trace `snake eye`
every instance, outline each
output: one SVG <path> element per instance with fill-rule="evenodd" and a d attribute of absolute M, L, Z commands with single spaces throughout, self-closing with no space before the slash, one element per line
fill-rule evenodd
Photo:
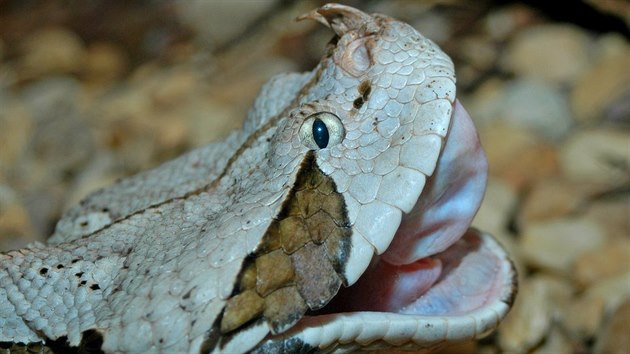
<path fill-rule="evenodd" d="M 300 141 L 307 147 L 313 150 L 322 149 L 338 144 L 343 140 L 345 133 L 344 128 L 339 118 L 334 114 L 327 112 L 320 112 L 307 117 L 300 128 L 299 133 Z"/>

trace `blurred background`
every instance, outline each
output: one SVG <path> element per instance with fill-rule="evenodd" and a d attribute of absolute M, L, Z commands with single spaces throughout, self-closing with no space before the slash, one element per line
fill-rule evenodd
<path fill-rule="evenodd" d="M 515 307 L 497 332 L 481 342 L 460 344 L 442 353 L 630 353 L 630 2 L 622 0 L 546 1 L 382 1 L 340 1 L 368 12 L 379 12 L 404 20 L 438 43 L 453 58 L 458 78 L 458 97 L 473 116 L 489 158 L 491 175 L 485 200 L 474 224 L 494 234 L 510 251 L 520 272 L 520 291 Z M 190 149 L 221 138 L 240 125 L 261 85 L 275 73 L 311 70 L 319 60 L 332 33 L 314 22 L 295 22 L 293 18 L 325 3 L 321 1 L 262 0 L 238 1 L 0 0 L 0 249 L 8 250 L 46 239 L 63 211 L 93 190 L 174 157 Z"/>

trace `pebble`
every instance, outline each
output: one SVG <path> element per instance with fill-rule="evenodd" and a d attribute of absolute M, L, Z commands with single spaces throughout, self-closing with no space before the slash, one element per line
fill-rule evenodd
<path fill-rule="evenodd" d="M 0 128 L 0 142 L 2 142 L 2 147 L 0 150 L 0 165 L 11 166 L 19 161 L 28 147 L 29 138 L 33 132 L 34 128 L 32 117 L 24 105 L 9 94 L 5 95 L 0 91 Z"/>
<path fill-rule="evenodd" d="M 627 43 L 625 49 L 607 49 L 613 53 L 604 56 L 594 65 L 587 70 L 576 82 L 571 92 L 571 105 L 576 118 L 579 122 L 592 124 L 604 118 L 606 110 L 618 99 L 630 93 L 630 70 L 627 69 L 630 62 L 630 47 Z"/>
<path fill-rule="evenodd" d="M 495 40 L 500 41 L 506 40 L 517 31 L 529 25 L 536 21 L 536 13 L 530 8 L 517 3 L 505 6 L 502 6 L 497 9 L 492 11 L 485 17 L 483 25 L 486 33 Z"/>
<path fill-rule="evenodd" d="M 612 193 L 611 197 L 607 199 L 597 200 L 591 203 L 588 208 L 583 217 L 596 223 L 605 229 L 607 234 L 611 237 L 611 240 L 616 240 L 630 242 L 630 218 L 627 216 L 630 215 L 630 200 L 626 193 L 625 197 L 622 193 Z"/>
<path fill-rule="evenodd" d="M 524 225 L 520 243 L 526 260 L 532 265 L 564 275 L 570 271 L 574 261 L 581 255 L 592 249 L 600 247 L 606 242 L 606 235 L 604 230 L 597 224 L 587 220 L 567 217 L 569 218 L 560 218 Z"/>
<path fill-rule="evenodd" d="M 97 42 L 88 46 L 85 58 L 85 62 L 82 73 L 87 85 L 102 87 L 108 87 L 120 79 L 127 71 L 129 66 L 128 59 L 123 49 L 111 42 Z"/>
<path fill-rule="evenodd" d="M 590 65 L 592 55 L 589 49 L 593 42 L 586 33 L 574 25 L 564 24 L 542 24 L 529 27 L 517 33 L 515 37 L 509 44 L 500 62 L 504 70 L 520 76 L 537 78 L 558 85 L 573 83 Z"/>
<path fill-rule="evenodd" d="M 579 207 L 587 203 L 588 193 L 579 184 L 569 183 L 562 179 L 556 177 L 549 179 L 541 179 L 532 185 L 525 197 L 518 216 L 518 225 L 527 225 L 534 222 L 565 216 L 577 211 Z"/>
<path fill-rule="evenodd" d="M 516 126 L 531 130 L 537 135 L 554 142 L 560 141 L 569 131 L 573 124 L 573 117 L 565 94 L 551 84 L 536 79 L 524 78 L 514 80 L 507 85 L 502 97 L 499 101 L 498 118 L 506 121 Z"/>
<path fill-rule="evenodd" d="M 626 239 L 615 239 L 599 248 L 592 249 L 577 257 L 572 272 L 574 278 L 581 287 L 587 287 L 602 279 L 622 274 L 626 272 L 630 271 L 630 240 Z"/>
<path fill-rule="evenodd" d="M 498 334 L 499 345 L 503 352 L 516 353 L 526 353 L 540 343 L 550 330 L 554 316 L 557 311 L 556 301 L 568 295 L 566 290 L 570 288 L 565 285 L 563 281 L 547 276 L 535 276 L 522 283 L 518 296 L 512 309 L 500 327 Z"/>
<path fill-rule="evenodd" d="M 29 114 L 33 116 L 34 130 L 29 142 L 28 159 L 34 159 L 32 167 L 36 170 L 23 174 L 24 179 L 33 181 L 37 185 L 54 185 L 64 178 L 64 174 L 82 165 L 88 158 L 90 153 L 94 147 L 91 134 L 82 115 L 81 107 L 80 84 L 71 77 L 52 77 L 32 83 L 22 90 L 22 100 Z M 41 173 L 42 169 L 47 173 Z"/>
<path fill-rule="evenodd" d="M 594 130 L 584 130 L 574 133 L 560 149 L 560 163 L 562 171 L 568 180 L 579 182 L 586 182 L 599 185 L 605 190 L 610 190 L 624 185 L 630 182 L 630 175 L 627 170 L 630 165 L 629 143 L 630 139 L 630 132 L 622 130 L 598 129 Z"/>
<path fill-rule="evenodd" d="M 604 327 L 598 337 L 595 347 L 594 354 L 627 354 L 630 347 L 630 324 L 630 297 L 618 307 L 608 318 Z"/>
<path fill-rule="evenodd" d="M 623 274 L 606 278 L 600 280 L 570 302 L 569 302 L 563 315 L 562 322 L 572 335 L 579 338 L 591 338 L 595 336 L 602 326 L 606 326 L 608 316 L 612 313 L 630 298 L 630 272 L 627 271 Z"/>
<path fill-rule="evenodd" d="M 249 26 L 271 9 L 277 3 L 273 0 L 241 1 L 210 1 L 196 0 L 174 4 L 177 15 L 181 21 L 194 29 L 197 33 L 199 39 L 212 48 L 220 47 L 232 41 L 239 35 L 243 34 Z"/>
<path fill-rule="evenodd" d="M 37 240 L 35 232 L 26 208 L 20 200 L 18 192 L 12 189 L 7 184 L 0 184 L 0 236 L 0 249 L 4 250 L 17 249 L 26 246 L 27 243 Z"/>
<path fill-rule="evenodd" d="M 73 32 L 63 27 L 51 27 L 36 32 L 27 37 L 21 44 L 21 49 L 22 57 L 20 61 L 20 74 L 22 78 L 28 80 L 37 78 L 45 75 L 75 73 L 81 68 L 85 59 L 86 53 L 82 40 Z"/>
<path fill-rule="evenodd" d="M 514 156 L 523 152 L 540 144 L 540 140 L 531 132 L 500 121 L 495 124 L 489 124 L 479 129 L 479 135 L 488 159 L 489 169 L 490 174 L 494 176 L 500 176 L 514 161 Z"/>
<path fill-rule="evenodd" d="M 487 187 L 483 202 L 473 221 L 473 226 L 492 234 L 503 233 L 506 227 L 505 222 L 509 220 L 517 205 L 518 199 L 516 192 L 510 185 L 499 179 L 494 178 L 490 178 Z"/>

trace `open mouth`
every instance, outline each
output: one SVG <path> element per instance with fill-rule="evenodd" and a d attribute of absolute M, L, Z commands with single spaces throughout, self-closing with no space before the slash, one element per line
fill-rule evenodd
<path fill-rule="evenodd" d="M 375 257 L 369 267 L 355 285 L 341 290 L 328 307 L 328 311 L 374 311 L 433 316 L 462 315 L 479 308 L 500 297 L 506 280 L 502 278 L 501 266 L 505 261 L 503 255 L 491 242 L 469 226 L 483 198 L 487 177 L 487 161 L 470 118 L 458 101 L 453 112 L 450 130 L 434 174 L 428 180 L 424 190 L 412 211 L 404 217 L 389 248 L 381 255 Z"/>
<path fill-rule="evenodd" d="M 296 334 L 307 343 L 319 343 L 320 348 L 347 343 L 359 343 L 364 346 L 374 342 L 389 345 L 417 347 L 433 347 L 437 343 L 482 337 L 495 328 L 511 306 L 516 288 L 514 268 L 502 247 L 490 236 L 469 227 L 483 197 L 487 178 L 487 161 L 470 118 L 459 102 L 455 102 L 450 129 L 434 174 L 428 180 L 422 193 L 412 211 L 404 216 L 391 244 L 383 254 L 374 257 L 370 265 L 356 283 L 349 287 L 342 287 L 330 303 L 320 310 L 308 313 L 297 325 L 283 336 L 288 338 Z"/>

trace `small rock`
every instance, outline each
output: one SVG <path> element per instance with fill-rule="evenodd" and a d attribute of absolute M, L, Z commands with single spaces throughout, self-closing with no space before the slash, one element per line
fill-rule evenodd
<path fill-rule="evenodd" d="M 547 24 L 543 25 L 532 26 L 518 33 L 508 46 L 501 61 L 502 67 L 506 70 L 514 73 L 518 76 L 526 76 L 538 78 L 556 84 L 569 84 L 575 81 L 590 64 L 591 54 L 588 47 L 592 45 L 590 38 L 580 29 L 576 26 L 568 25 Z"/>
<path fill-rule="evenodd" d="M 630 156 L 629 152 L 630 132 L 619 130 L 601 130 L 580 131 L 570 137 L 560 150 L 560 164 L 565 176 L 572 181 L 601 185 L 604 190 L 610 190 L 627 184 L 630 180 Z"/>
<path fill-rule="evenodd" d="M 484 27 L 489 36 L 496 40 L 505 40 L 516 31 L 524 27 L 529 25 L 536 20 L 537 16 L 531 8 L 517 3 L 505 6 L 502 6 L 488 14 L 484 21 Z"/>
<path fill-rule="evenodd" d="M 19 161 L 22 157 L 27 148 L 34 124 L 31 116 L 26 108 L 18 99 L 11 97 L 0 95 L 0 128 L 0 140 L 2 147 L 0 150 L 0 166 L 11 166 Z"/>
<path fill-rule="evenodd" d="M 628 239 L 630 236 L 630 220 L 628 216 L 630 215 L 630 198 L 618 192 L 613 198 L 606 200 L 596 200 L 588 205 L 588 210 L 584 213 L 584 218 L 593 221 L 605 229 L 610 238 L 625 242 L 630 242 Z"/>
<path fill-rule="evenodd" d="M 556 287 L 548 277 L 536 276 L 532 278 L 522 282 L 514 306 L 499 328 L 498 333 L 499 345 L 503 352 L 516 353 L 527 353 L 531 349 L 537 346 L 548 333 L 554 316 L 555 308 L 552 295 Z"/>
<path fill-rule="evenodd" d="M 554 324 L 551 328 L 544 341 L 542 345 L 541 345 L 531 352 L 533 354 L 552 354 L 567 353 L 571 353 L 576 352 L 572 342 L 567 336 L 564 330 L 558 326 Z"/>
<path fill-rule="evenodd" d="M 514 157 L 526 149 L 534 147 L 540 143 L 540 140 L 531 132 L 521 128 L 502 122 L 498 122 L 495 124 L 489 124 L 479 130 L 480 139 L 485 150 L 488 160 L 490 174 L 496 176 L 500 176 L 511 163 L 513 165 Z"/>
<path fill-rule="evenodd" d="M 592 338 L 600 326 L 602 321 L 605 310 L 605 300 L 600 297 L 579 296 L 568 303 L 564 310 L 561 320 L 565 328 L 573 335 L 578 338 Z"/>
<path fill-rule="evenodd" d="M 32 34 L 23 41 L 21 51 L 23 55 L 20 65 L 20 72 L 23 79 L 33 79 L 45 75 L 75 73 L 79 71 L 84 63 L 86 51 L 81 39 L 74 33 L 65 28 L 55 27 L 41 30 Z"/>
<path fill-rule="evenodd" d="M 566 135 L 573 124 L 573 120 L 567 99 L 563 93 L 552 85 L 539 80 L 525 79 L 517 79 L 506 86 L 503 98 L 499 101 L 498 118 L 520 127 L 526 128 L 551 141 L 558 141 Z"/>
<path fill-rule="evenodd" d="M 583 296 L 593 298 L 599 298 L 603 300 L 605 308 L 607 312 L 615 308 L 628 298 L 630 298 L 630 271 L 627 271 L 617 276 L 606 278 L 599 281 L 587 289 Z"/>
<path fill-rule="evenodd" d="M 578 184 L 573 184 L 561 179 L 555 178 L 553 179 L 541 179 L 531 187 L 530 191 L 525 197 L 522 208 L 519 213 L 518 220 L 519 225 L 526 225 L 535 222 L 559 217 L 567 215 L 575 211 L 579 207 L 583 205 L 588 197 L 588 193 Z"/>
<path fill-rule="evenodd" d="M 550 144 L 542 142 L 533 146 L 529 146 L 519 152 L 514 154 L 498 175 L 505 181 L 520 191 L 528 187 L 533 183 L 550 179 L 557 175 L 559 171 L 559 166 L 556 148 Z"/>
<path fill-rule="evenodd" d="M 577 120 L 586 123 L 590 123 L 595 122 L 604 118 L 604 114 L 611 105 L 619 98 L 630 93 L 630 71 L 628 68 L 630 61 L 630 49 L 622 53 L 617 55 L 604 58 L 591 68 L 577 80 L 571 94 L 571 104 Z"/>
<path fill-rule="evenodd" d="M 93 143 L 91 133 L 83 118 L 81 108 L 81 87 L 77 81 L 69 77 L 54 77 L 32 83 L 23 89 L 22 100 L 33 118 L 35 128 L 29 144 L 29 152 L 35 159 L 38 166 L 34 166 L 36 170 L 45 170 L 46 174 L 34 173 L 27 173 L 23 176 L 37 184 L 52 185 L 58 183 L 60 179 L 65 178 L 68 171 L 78 167 L 85 162 L 93 148 Z"/>
<path fill-rule="evenodd" d="M 7 185 L 0 184 L 0 251 L 4 251 L 13 249 L 17 249 L 26 246 L 29 242 L 37 241 L 36 233 L 31 222 L 30 218 L 26 209 L 20 200 L 17 193 Z"/>
<path fill-rule="evenodd" d="M 496 44 L 488 39 L 486 36 L 475 35 L 471 35 L 464 38 L 460 39 L 456 54 L 460 58 L 461 62 L 457 70 L 458 85 L 466 87 L 478 82 L 481 76 L 492 70 L 497 60 L 497 51 Z"/>
<path fill-rule="evenodd" d="M 474 219 L 472 225 L 491 234 L 497 234 L 505 231 L 510 221 L 510 218 L 516 206 L 517 200 L 516 191 L 509 185 L 498 179 L 490 178 L 486 191 L 483 202 Z"/>
<path fill-rule="evenodd" d="M 121 78 L 124 73 L 128 70 L 128 60 L 123 50 L 115 44 L 108 42 L 98 42 L 92 44 L 88 47 L 83 70 L 84 77 L 88 84 L 95 86 L 108 86 Z"/>
<path fill-rule="evenodd" d="M 595 347 L 594 353 L 599 354 L 627 354 L 630 349 L 630 326 L 630 299 L 626 299 L 609 317 L 604 327 L 598 337 Z"/>
<path fill-rule="evenodd" d="M 602 247 L 588 251 L 577 258 L 573 268 L 573 276 L 579 285 L 586 287 L 594 283 L 599 280 L 624 273 L 630 271 L 630 240 L 614 240 L 606 244 Z"/>
<path fill-rule="evenodd" d="M 556 219 L 524 225 L 521 241 L 521 245 L 526 260 L 532 265 L 564 274 L 569 272 L 574 261 L 581 255 L 590 250 L 601 247 L 606 241 L 605 231 L 595 223 L 577 218 L 565 218 L 563 219 Z"/>
<path fill-rule="evenodd" d="M 177 14 L 182 22 L 196 30 L 200 39 L 213 48 L 226 44 L 233 40 L 239 35 L 243 34 L 248 27 L 272 8 L 276 2 L 275 0 L 241 1 L 211 1 L 195 0 L 197 1 L 178 2 L 174 4 Z"/>
<path fill-rule="evenodd" d="M 562 314 L 562 320 L 563 324 L 572 334 L 578 338 L 593 338 L 597 333 L 598 329 L 602 326 L 606 313 L 611 313 L 626 300 L 630 298 L 630 272 L 626 272 L 617 276 L 606 278 L 595 283 L 578 297 L 570 301 L 566 309 Z"/>

